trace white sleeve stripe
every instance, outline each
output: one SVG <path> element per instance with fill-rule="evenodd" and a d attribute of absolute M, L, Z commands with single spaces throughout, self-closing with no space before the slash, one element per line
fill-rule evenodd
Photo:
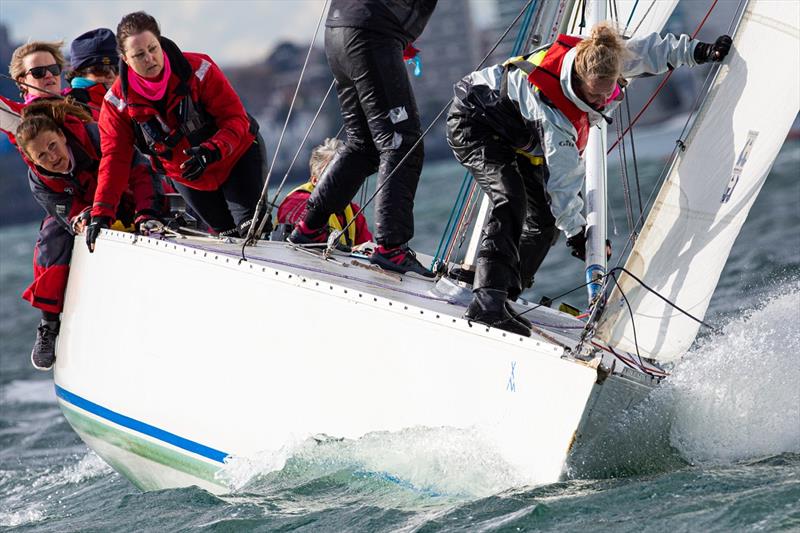
<path fill-rule="evenodd" d="M 206 60 L 202 60 L 200 65 L 195 74 L 200 81 L 202 81 L 207 73 L 211 66 L 211 63 Z"/>

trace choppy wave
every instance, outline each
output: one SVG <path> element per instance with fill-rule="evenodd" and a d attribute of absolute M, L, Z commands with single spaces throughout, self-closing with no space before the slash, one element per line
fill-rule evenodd
<path fill-rule="evenodd" d="M 671 442 L 687 460 L 694 462 L 729 462 L 788 452 L 800 452 L 800 282 L 783 287 L 779 293 L 771 295 L 759 308 L 746 312 L 741 318 L 733 320 L 724 327 L 724 336 L 709 338 L 687 355 L 677 367 L 667 385 L 674 405 L 674 416 L 670 438 Z"/>

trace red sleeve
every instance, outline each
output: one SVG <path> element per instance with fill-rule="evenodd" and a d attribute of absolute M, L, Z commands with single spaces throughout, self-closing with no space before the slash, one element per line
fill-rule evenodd
<path fill-rule="evenodd" d="M 210 139 L 219 149 L 223 157 L 229 156 L 248 133 L 250 126 L 250 121 L 239 97 L 221 70 L 211 59 L 206 56 L 205 60 L 210 62 L 210 67 L 200 86 L 200 100 L 207 112 L 214 118 L 218 131 Z"/>
<path fill-rule="evenodd" d="M 373 240 L 373 236 L 370 231 L 365 217 L 364 217 L 363 213 L 359 213 L 355 221 L 356 230 L 355 241 L 356 245 L 371 241 Z M 351 208 L 355 214 L 360 209 L 359 205 L 353 202 L 351 204 Z"/>
<path fill-rule="evenodd" d="M 121 110 L 107 99 L 113 95 L 109 92 L 101 108 L 99 127 L 101 138 L 101 150 L 102 156 L 98 173 L 98 183 L 93 202 L 92 216 L 103 216 L 114 217 L 122 194 L 126 189 L 130 180 L 131 164 L 133 159 L 135 138 L 131 121 L 124 108 Z"/>
<path fill-rule="evenodd" d="M 11 143 L 16 146 L 15 133 L 20 121 L 19 115 L 24 106 L 21 102 L 16 102 L 0 95 L 0 131 L 4 132 L 8 137 Z"/>
<path fill-rule="evenodd" d="M 310 194 L 304 191 L 295 191 L 286 196 L 286 197 L 279 206 L 277 214 L 277 222 L 280 224 L 295 224 L 299 222 L 304 215 L 306 210 L 306 203 Z"/>

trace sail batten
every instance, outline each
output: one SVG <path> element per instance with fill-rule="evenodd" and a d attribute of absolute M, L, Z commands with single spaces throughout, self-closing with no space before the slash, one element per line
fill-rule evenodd
<path fill-rule="evenodd" d="M 751 0 L 745 10 L 729 57 L 722 66 L 685 142 L 686 150 L 678 155 L 652 207 L 639 237 L 624 267 L 666 298 L 702 320 L 734 241 L 774 162 L 800 106 L 800 87 L 795 66 L 800 63 L 800 3 L 771 0 Z M 673 360 L 685 353 L 695 339 L 700 325 L 643 288 L 632 277 L 621 274 L 619 284 L 610 294 L 606 312 L 597 325 L 597 335 L 600 340 L 620 349 L 663 361 Z M 632 306 L 633 318 L 628 310 L 622 292 Z M 634 325 L 638 344 L 634 340 Z"/>

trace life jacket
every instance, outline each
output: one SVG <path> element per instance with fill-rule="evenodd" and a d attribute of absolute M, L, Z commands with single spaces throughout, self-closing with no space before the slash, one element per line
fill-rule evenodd
<path fill-rule="evenodd" d="M 558 109 L 569 121 L 577 131 L 577 140 L 576 145 L 580 153 L 583 153 L 587 143 L 590 124 L 588 114 L 577 107 L 564 93 L 561 87 L 560 75 L 563 62 L 566 53 L 580 42 L 583 38 L 561 34 L 548 48 L 538 50 L 527 56 L 522 56 L 511 58 L 503 64 L 507 73 L 510 69 L 517 68 L 528 74 L 528 81 L 538 89 L 554 107 Z"/>
<path fill-rule="evenodd" d="M 152 103 L 144 104 L 137 101 L 148 102 L 142 98 L 135 98 L 129 93 L 127 65 L 122 62 L 120 76 L 123 100 L 129 105 L 129 113 L 133 119 L 134 132 L 137 146 L 143 153 L 160 158 L 171 159 L 176 146 L 185 138 L 190 146 L 197 146 L 211 137 L 217 130 L 214 120 L 194 98 L 193 77 L 202 80 L 210 65 L 204 60 L 193 66 L 172 42 L 162 37 L 160 41 L 164 53 L 168 55 L 177 81 L 171 80 L 167 93 L 169 99 L 166 103 L 166 109 L 158 110 Z M 177 126 L 171 127 L 161 113 L 174 113 L 177 119 Z M 141 108 L 134 112 L 135 107 Z"/>
<path fill-rule="evenodd" d="M 356 218 L 351 205 L 349 202 L 342 212 L 345 220 L 345 225 L 350 224 L 346 233 L 340 237 L 340 243 L 346 246 L 352 247 L 356 241 L 356 223 L 349 223 Z M 337 214 L 331 214 L 328 220 L 328 224 L 330 228 L 337 231 L 341 231 L 343 227 Z M 315 187 L 311 182 L 307 182 L 293 189 L 289 194 L 300 191 L 304 191 L 311 194 Z"/>

